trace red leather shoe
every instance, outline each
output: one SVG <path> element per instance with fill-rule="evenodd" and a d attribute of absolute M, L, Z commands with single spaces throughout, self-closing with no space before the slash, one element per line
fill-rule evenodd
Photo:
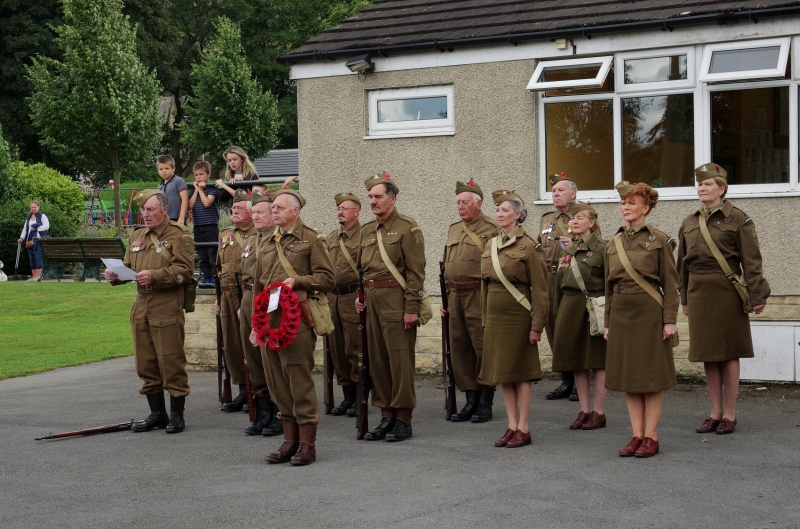
<path fill-rule="evenodd" d="M 641 458 L 647 458 L 653 456 L 659 452 L 659 442 L 651 438 L 645 437 L 645 438 L 641 445 L 635 452 L 634 456 Z"/>
<path fill-rule="evenodd" d="M 586 413 L 581 411 L 575 421 L 571 423 L 569 429 L 574 430 L 580 429 L 590 418 L 592 413 Z"/>
<path fill-rule="evenodd" d="M 711 417 L 707 417 L 704 421 L 696 430 L 697 433 L 709 433 L 716 430 L 720 423 L 720 420 L 716 420 Z"/>
<path fill-rule="evenodd" d="M 619 451 L 619 455 L 623 457 L 629 457 L 634 456 L 635 452 L 639 449 L 643 442 L 641 438 L 634 436 L 630 441 L 628 445 Z"/>
<path fill-rule="evenodd" d="M 530 432 L 524 434 L 521 430 L 517 430 L 512 438 L 507 442 L 506 447 L 511 448 L 515 448 L 520 447 L 531 444 L 531 436 Z"/>
<path fill-rule="evenodd" d="M 593 410 L 589 419 L 581 428 L 583 430 L 593 430 L 605 427 L 606 425 L 606 418 L 605 414 L 599 414 Z"/>
<path fill-rule="evenodd" d="M 735 427 L 737 423 L 737 419 L 731 420 L 726 418 L 722 418 L 716 430 L 716 434 L 729 434 L 734 432 Z"/>
<path fill-rule="evenodd" d="M 514 435 L 516 431 L 509 428 L 501 438 L 494 442 L 494 447 L 506 447 L 508 443 Z"/>

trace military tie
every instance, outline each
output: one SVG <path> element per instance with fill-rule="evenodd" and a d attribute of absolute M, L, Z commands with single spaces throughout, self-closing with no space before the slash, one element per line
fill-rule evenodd
<path fill-rule="evenodd" d="M 634 236 L 636 232 L 634 228 L 628 228 L 626 234 L 627 234 L 627 238 L 630 239 Z"/>

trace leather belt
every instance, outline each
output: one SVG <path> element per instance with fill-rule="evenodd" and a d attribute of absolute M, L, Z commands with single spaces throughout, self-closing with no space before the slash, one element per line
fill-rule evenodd
<path fill-rule="evenodd" d="M 370 289 L 379 288 L 384 288 L 399 287 L 400 285 L 397 280 L 392 279 L 390 280 L 379 280 L 377 281 L 373 280 L 369 280 L 365 281 L 365 287 Z"/>
<path fill-rule="evenodd" d="M 357 284 L 353 285 L 338 286 L 334 288 L 332 292 L 337 295 L 342 295 L 357 292 L 358 288 Z"/>
<path fill-rule="evenodd" d="M 557 265 L 553 265 L 547 264 L 546 267 L 549 272 L 553 273 L 557 273 L 559 266 Z"/>
<path fill-rule="evenodd" d="M 447 281 L 446 283 L 449 288 L 456 291 L 468 291 L 480 289 L 481 283 L 480 279 L 479 281 L 465 282 L 455 282 Z"/>
<path fill-rule="evenodd" d="M 227 292 L 234 291 L 236 288 L 236 284 L 232 284 L 228 285 L 224 285 L 220 287 L 221 292 Z"/>
<path fill-rule="evenodd" d="M 243 283 L 242 286 L 244 289 L 245 290 L 253 292 L 253 285 L 249 283 Z"/>

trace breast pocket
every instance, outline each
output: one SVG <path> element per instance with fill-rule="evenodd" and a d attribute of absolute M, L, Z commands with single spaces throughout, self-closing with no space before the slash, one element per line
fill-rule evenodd
<path fill-rule="evenodd" d="M 699 225 L 693 225 L 685 228 L 683 232 L 683 236 L 687 250 L 693 249 L 697 245 L 698 238 L 701 234 L 700 233 Z"/>
<path fill-rule="evenodd" d="M 455 260 L 457 256 L 456 257 L 457 250 L 457 246 L 459 242 L 458 240 L 449 240 L 445 243 L 446 249 L 446 262 L 451 262 Z"/>
<path fill-rule="evenodd" d="M 712 235 L 712 240 L 716 241 L 718 246 L 729 248 L 737 248 L 738 232 L 738 226 L 722 221 L 718 223 L 716 221 L 709 226 L 716 229 L 709 229 L 709 231 Z"/>
<path fill-rule="evenodd" d="M 629 258 L 635 270 L 646 273 L 657 274 L 659 266 L 659 252 L 662 246 L 661 243 L 650 241 L 639 241 L 636 253 Z"/>
<path fill-rule="evenodd" d="M 400 260 L 402 251 L 400 243 L 402 239 L 398 236 L 385 236 L 382 240 L 385 250 L 390 259 L 394 263 L 398 263 Z"/>

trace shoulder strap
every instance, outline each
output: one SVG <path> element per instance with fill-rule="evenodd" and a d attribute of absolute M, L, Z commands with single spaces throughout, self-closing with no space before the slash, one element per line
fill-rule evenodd
<path fill-rule="evenodd" d="M 569 233 L 569 229 L 568 229 L 560 215 L 557 219 L 557 223 L 561 234 L 561 236 L 567 236 Z"/>
<path fill-rule="evenodd" d="M 234 231 L 234 237 L 240 247 L 244 248 L 244 239 L 238 231 Z"/>
<path fill-rule="evenodd" d="M 575 259 L 571 257 L 570 262 L 570 267 L 573 274 L 577 282 L 579 287 L 586 296 L 588 295 L 583 279 Z"/>
<path fill-rule="evenodd" d="M 171 263 L 172 255 L 170 251 L 165 247 L 161 246 L 161 255 L 166 259 L 168 263 Z M 150 238 L 154 245 L 158 248 L 159 246 L 159 241 L 152 232 L 149 232 Z"/>
<path fill-rule="evenodd" d="M 711 237 L 710 233 L 707 226 L 707 219 L 704 218 L 699 219 L 700 230 L 704 239 L 725 275 L 730 280 L 734 274 L 715 243 Z"/>
<path fill-rule="evenodd" d="M 500 266 L 497 248 L 497 237 L 492 239 L 491 246 L 491 254 L 493 266 L 496 274 L 509 293 L 513 296 L 518 303 L 523 306 L 526 310 L 531 311 L 532 308 L 530 303 L 524 295 L 512 284 L 508 280 L 503 273 Z"/>
<path fill-rule="evenodd" d="M 622 234 L 618 233 L 614 239 L 623 266 L 630 277 L 663 307 L 664 303 L 663 296 L 638 273 L 633 268 L 625 252 L 622 242 Z"/>
<path fill-rule="evenodd" d="M 280 242 L 280 236 L 276 236 L 276 248 L 279 259 L 281 264 L 288 275 L 293 278 L 297 276 L 297 274 L 295 270 L 290 263 L 285 255 L 283 246 Z"/>
<path fill-rule="evenodd" d="M 462 222 L 462 226 L 465 232 L 470 238 L 475 243 L 482 253 L 486 250 L 483 241 L 475 234 L 476 233 L 467 226 L 466 222 Z"/>
<path fill-rule="evenodd" d="M 377 240 L 381 257 L 388 269 L 404 290 L 406 289 L 407 284 L 405 280 L 391 261 L 388 256 L 382 242 L 382 236 L 379 228 L 376 230 L 377 234 Z"/>
<path fill-rule="evenodd" d="M 340 248 L 346 260 L 353 271 L 357 275 L 359 275 L 357 267 L 354 261 L 350 255 L 342 239 L 341 235 L 337 236 Z M 381 247 L 382 249 L 382 244 Z"/>

